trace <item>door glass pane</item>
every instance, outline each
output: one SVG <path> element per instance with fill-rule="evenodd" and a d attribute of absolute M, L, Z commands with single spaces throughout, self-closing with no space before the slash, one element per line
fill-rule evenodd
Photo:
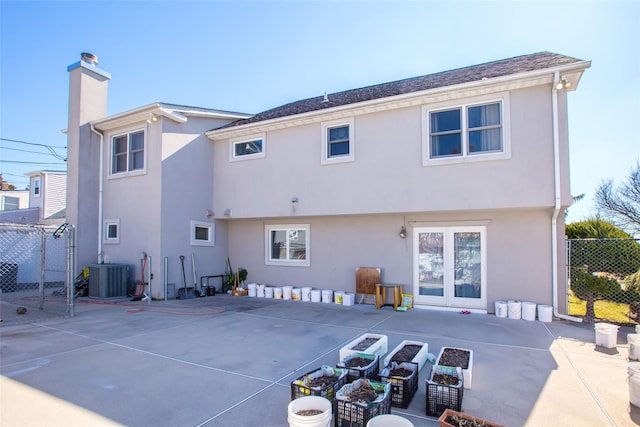
<path fill-rule="evenodd" d="M 419 252 L 418 256 L 419 270 L 419 295 L 444 296 L 444 266 L 443 249 L 444 235 L 440 232 L 434 232 L 432 233 L 419 233 Z"/>
<path fill-rule="evenodd" d="M 461 233 L 454 233 L 454 253 L 455 275 L 454 283 L 455 287 L 455 297 L 470 298 L 481 298 L 481 234 L 478 232 L 463 232 Z"/>

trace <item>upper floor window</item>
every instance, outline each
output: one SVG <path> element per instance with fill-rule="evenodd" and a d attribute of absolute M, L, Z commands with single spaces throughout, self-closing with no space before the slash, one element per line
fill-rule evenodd
<path fill-rule="evenodd" d="M 39 197 L 40 197 L 41 192 L 40 191 L 40 179 L 34 179 L 33 192 L 34 196 Z"/>
<path fill-rule="evenodd" d="M 116 136 L 112 138 L 112 166 L 111 173 L 113 174 L 136 171 L 144 169 L 144 154 L 145 148 L 144 131 L 138 131 Z"/>
<path fill-rule="evenodd" d="M 266 153 L 265 151 L 266 147 L 266 134 L 260 134 L 231 140 L 230 155 L 230 161 L 242 160 L 265 157 Z"/>
<path fill-rule="evenodd" d="M 354 119 L 347 119 L 347 120 L 327 122 L 322 124 L 322 164 L 325 164 L 354 161 Z"/>
<path fill-rule="evenodd" d="M 508 109 L 508 98 L 486 102 L 477 102 L 451 107 L 428 109 L 424 108 L 427 126 L 425 143 L 423 148 L 427 154 L 423 164 L 479 160 L 483 159 L 506 158 L 510 156 L 509 136 L 507 115 Z"/>

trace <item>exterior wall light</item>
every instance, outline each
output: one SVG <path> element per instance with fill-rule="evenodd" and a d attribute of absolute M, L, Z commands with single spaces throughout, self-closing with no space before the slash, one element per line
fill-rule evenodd
<path fill-rule="evenodd" d="M 400 238 L 404 239 L 405 237 L 406 239 L 406 227 L 404 226 L 402 226 L 400 231 L 399 234 Z"/>

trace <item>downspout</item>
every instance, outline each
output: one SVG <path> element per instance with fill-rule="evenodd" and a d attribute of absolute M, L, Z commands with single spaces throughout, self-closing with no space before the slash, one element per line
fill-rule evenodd
<path fill-rule="evenodd" d="M 554 316 L 567 320 L 578 322 L 582 322 L 581 318 L 566 315 L 558 313 L 558 251 L 557 220 L 561 212 L 561 193 L 560 170 L 559 172 L 560 163 L 558 103 L 557 89 L 556 86 L 560 81 L 560 77 L 559 72 L 555 71 L 552 86 L 552 110 L 553 132 L 554 166 L 554 190 L 555 198 L 554 209 L 551 221 L 552 259 L 552 298 L 553 312 Z"/>
<path fill-rule="evenodd" d="M 98 230 L 98 264 L 103 264 L 103 171 L 104 153 L 103 149 L 104 141 L 104 135 L 95 129 L 96 128 L 91 124 L 91 131 L 99 136 L 100 143 L 99 146 L 99 181 L 98 204 L 98 223 L 99 221 Z"/>

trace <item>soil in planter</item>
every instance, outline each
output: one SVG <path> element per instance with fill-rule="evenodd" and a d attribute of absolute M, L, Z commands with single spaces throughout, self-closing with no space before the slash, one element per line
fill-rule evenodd
<path fill-rule="evenodd" d="M 432 382 L 448 386 L 454 386 L 458 385 L 460 379 L 456 376 L 445 374 L 434 374 L 432 378 Z"/>
<path fill-rule="evenodd" d="M 301 410 L 297 412 L 296 411 L 296 415 L 303 416 L 310 416 L 319 415 L 323 413 L 323 411 L 315 409 L 304 409 L 306 410 Z"/>
<path fill-rule="evenodd" d="M 403 378 L 410 377 L 412 373 L 412 371 L 407 369 L 401 368 L 397 368 L 392 370 L 391 370 L 389 374 L 390 377 L 399 377 Z"/>
<path fill-rule="evenodd" d="M 361 351 L 365 350 L 370 347 L 379 340 L 376 338 L 365 338 L 365 339 L 361 341 L 352 348 L 352 350 Z"/>
<path fill-rule="evenodd" d="M 369 403 L 374 401 L 378 398 L 378 394 L 369 383 L 370 382 L 364 381 L 359 388 L 351 392 L 348 397 L 352 402 Z"/>
<path fill-rule="evenodd" d="M 345 363 L 345 366 L 348 368 L 361 367 L 365 367 L 369 365 L 373 362 L 372 360 L 360 357 L 354 357 Z"/>
<path fill-rule="evenodd" d="M 306 386 L 310 388 L 323 388 L 329 385 L 333 384 L 338 380 L 338 376 L 334 375 L 323 375 L 323 376 L 313 379 L 307 382 Z"/>
<path fill-rule="evenodd" d="M 463 369 L 468 369 L 469 359 L 470 355 L 469 351 L 458 349 L 450 348 L 446 348 L 443 352 L 438 363 L 442 366 L 460 367 Z"/>
<path fill-rule="evenodd" d="M 399 351 L 395 353 L 391 360 L 392 361 L 400 362 L 407 361 L 412 361 L 413 359 L 418 353 L 422 347 L 422 346 L 414 344 L 408 344 L 403 346 Z"/>
<path fill-rule="evenodd" d="M 453 426 L 458 427 L 489 427 L 490 425 L 485 422 L 478 420 L 474 418 L 461 417 L 456 415 L 451 415 L 453 416 L 448 416 L 445 420 L 445 422 Z"/>

